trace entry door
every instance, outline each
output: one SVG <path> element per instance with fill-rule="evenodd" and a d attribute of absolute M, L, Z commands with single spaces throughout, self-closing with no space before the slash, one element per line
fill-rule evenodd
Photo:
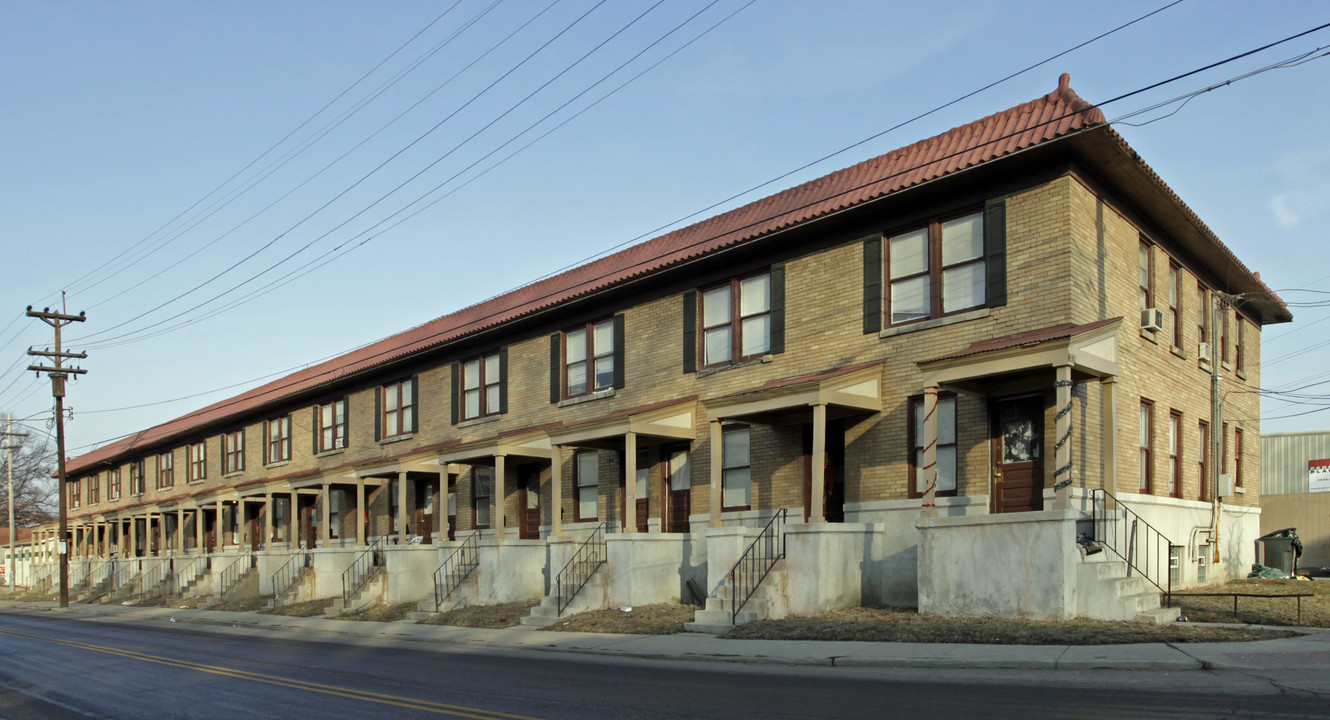
<path fill-rule="evenodd" d="M 667 449 L 664 477 L 665 495 L 667 499 L 664 518 L 667 533 L 690 533 L 689 521 L 691 494 L 691 473 L 689 453 L 686 447 Z"/>
<path fill-rule="evenodd" d="M 448 540 L 452 541 L 455 540 L 457 523 L 457 501 L 456 490 L 457 476 L 454 474 L 448 474 L 446 510 L 448 518 Z"/>
<path fill-rule="evenodd" d="M 519 471 L 519 495 L 518 500 L 521 511 L 520 516 L 519 539 L 539 539 L 540 517 L 540 470 L 538 466 L 524 466 Z"/>
<path fill-rule="evenodd" d="M 437 481 L 416 482 L 415 516 L 416 534 L 422 536 L 424 544 L 431 544 L 435 523 L 435 496 L 438 485 Z"/>
<path fill-rule="evenodd" d="M 1043 424 L 1043 396 L 1027 396 L 1021 398 L 998 400 L 992 405 L 993 425 L 993 512 L 998 513 L 1042 510 L 1044 480 L 1042 462 Z"/>
<path fill-rule="evenodd" d="M 637 532 L 647 533 L 647 525 L 649 509 L 649 468 L 647 464 L 649 460 L 649 454 L 644 450 L 638 453 L 636 475 L 634 479 L 635 487 L 635 523 Z M 624 452 L 619 452 L 618 457 L 620 462 L 619 483 L 619 506 L 621 518 L 626 519 L 627 515 L 625 505 L 627 496 L 625 483 L 626 463 L 624 459 Z"/>
<path fill-rule="evenodd" d="M 825 453 L 822 464 L 823 478 L 823 505 L 825 521 L 835 523 L 844 522 L 844 505 L 845 499 L 844 476 L 844 420 L 834 420 L 827 422 L 825 440 Z M 808 521 L 811 511 L 811 498 L 813 474 L 812 441 L 812 424 L 804 424 L 803 430 L 804 472 L 803 496 L 804 520 Z"/>
<path fill-rule="evenodd" d="M 314 549 L 317 545 L 317 539 L 315 515 L 317 501 L 311 497 L 296 495 L 298 510 L 297 519 L 297 538 L 303 541 L 305 549 Z"/>
<path fill-rule="evenodd" d="M 200 509 L 200 516 L 204 524 L 204 539 L 206 552 L 210 553 L 214 551 L 215 547 L 215 528 L 217 524 L 215 520 L 205 512 Z"/>

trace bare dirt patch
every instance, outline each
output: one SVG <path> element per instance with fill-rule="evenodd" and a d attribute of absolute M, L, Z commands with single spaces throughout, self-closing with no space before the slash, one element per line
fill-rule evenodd
<path fill-rule="evenodd" d="M 1179 591 L 1174 600 L 1174 606 L 1181 608 L 1183 615 L 1193 622 L 1215 622 L 1289 626 L 1330 627 L 1330 580 L 1251 579 L 1233 580 L 1223 585 L 1202 587 Z M 1234 617 L 1234 601 L 1232 597 L 1184 597 L 1188 592 L 1205 593 L 1238 593 L 1268 595 L 1313 593 L 1314 597 L 1301 599 L 1301 621 L 1298 616 L 1298 598 L 1261 598 L 1239 597 L 1237 601 L 1237 613 Z"/>
<path fill-rule="evenodd" d="M 473 628 L 498 629 L 513 627 L 519 625 L 520 618 L 528 615 L 535 604 L 528 602 L 516 602 L 494 605 L 479 605 L 462 607 L 434 615 L 419 624 L 444 625 Z"/>
<path fill-rule="evenodd" d="M 266 607 L 272 596 L 259 596 L 248 598 L 241 598 L 229 601 L 222 601 L 208 608 L 214 610 L 241 612 L 252 612 L 260 610 Z"/>
<path fill-rule="evenodd" d="M 351 611 L 334 617 L 333 619 L 353 621 L 388 622 L 394 622 L 406 619 L 408 615 L 416 610 L 416 603 L 406 603 L 391 605 L 385 605 L 376 603 L 360 609 Z"/>
<path fill-rule="evenodd" d="M 276 608 L 267 608 L 257 611 L 262 614 L 267 614 L 298 617 L 316 617 L 325 615 L 325 609 L 333 603 L 333 599 L 320 599 L 309 601 L 284 604 Z"/>
<path fill-rule="evenodd" d="M 632 607 L 628 610 L 617 608 L 594 611 L 569 616 L 544 629 L 552 631 L 639 634 L 650 635 L 673 634 L 682 632 L 684 623 L 692 620 L 697 608 L 691 605 L 665 603 Z"/>

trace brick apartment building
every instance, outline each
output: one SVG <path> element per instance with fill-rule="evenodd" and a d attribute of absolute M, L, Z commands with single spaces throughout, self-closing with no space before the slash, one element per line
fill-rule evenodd
<path fill-rule="evenodd" d="M 725 624 L 748 596 L 747 615 L 809 614 L 840 606 L 887 604 L 949 614 L 1132 617 L 1144 585 L 1120 582 L 1119 556 L 1162 589 L 1234 577 L 1246 569 L 1259 523 L 1258 394 L 1259 380 L 1261 327 L 1292 320 L 1287 309 L 1069 85 L 1065 74 L 1055 92 L 489 300 L 72 459 L 68 480 L 75 560 L 88 564 L 119 558 L 114 583 L 146 583 L 183 571 L 220 593 L 248 574 L 261 592 L 305 599 L 476 604 L 547 598 L 543 619 L 589 607 L 709 598 L 698 624 Z M 1216 375 L 1230 421 L 1214 422 L 1211 399 Z M 1110 548 L 1084 557 L 1078 532 Z"/>

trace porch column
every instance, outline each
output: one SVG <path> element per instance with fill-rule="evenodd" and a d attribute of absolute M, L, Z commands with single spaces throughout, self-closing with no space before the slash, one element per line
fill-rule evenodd
<path fill-rule="evenodd" d="M 168 537 L 166 527 L 166 513 L 159 513 L 158 518 L 158 552 L 159 556 L 166 554 Z"/>
<path fill-rule="evenodd" d="M 935 385 L 926 387 L 923 401 L 924 423 L 922 440 L 924 449 L 922 467 L 917 469 L 917 482 L 924 486 L 921 517 L 937 517 L 936 504 L 936 475 L 937 413 L 938 387 Z"/>
<path fill-rule="evenodd" d="M 552 495 L 551 504 L 551 536 L 562 536 L 562 514 L 563 510 L 562 487 L 562 448 L 558 445 L 551 445 L 551 491 Z"/>
<path fill-rule="evenodd" d="M 1118 381 L 1115 376 L 1102 379 L 1101 383 L 1102 397 L 1102 439 L 1103 475 L 1101 479 L 1101 488 L 1109 492 L 1116 492 L 1116 480 L 1117 476 L 1116 459 L 1116 389 Z"/>
<path fill-rule="evenodd" d="M 184 532 L 185 522 L 185 511 L 183 506 L 178 506 L 177 511 L 176 543 L 177 551 L 183 554 L 185 550 L 185 536 Z"/>
<path fill-rule="evenodd" d="M 630 431 L 625 434 L 624 479 L 624 532 L 632 533 L 637 531 L 636 512 L 636 496 L 635 492 L 637 464 L 636 432 Z"/>
<path fill-rule="evenodd" d="M 366 542 L 365 524 L 366 520 L 365 495 L 365 487 L 363 477 L 357 477 L 356 504 L 356 514 L 355 518 L 357 547 L 361 547 L 365 546 Z"/>
<path fill-rule="evenodd" d="M 709 526 L 715 528 L 721 527 L 723 460 L 723 437 L 721 420 L 710 421 L 710 465 Z"/>
<path fill-rule="evenodd" d="M 811 478 L 809 523 L 825 523 L 825 509 L 824 505 L 825 495 L 826 439 L 826 421 L 827 409 L 825 404 L 813 404 L 813 409 L 812 446 L 810 462 Z"/>
<path fill-rule="evenodd" d="M 290 498 L 288 508 L 288 512 L 285 517 L 286 525 L 286 549 L 292 549 L 299 548 L 302 540 L 296 537 L 299 527 L 298 515 L 299 511 L 298 492 L 293 488 L 290 493 Z"/>
<path fill-rule="evenodd" d="M 271 492 L 266 492 L 264 498 L 264 523 L 263 548 L 266 550 L 271 549 L 271 544 L 274 537 L 273 497 Z"/>
<path fill-rule="evenodd" d="M 1055 470 L 1053 476 L 1055 489 L 1053 504 L 1054 509 L 1068 509 L 1071 505 L 1071 486 L 1073 479 L 1073 473 L 1071 449 L 1072 417 L 1072 394 L 1073 384 L 1070 364 L 1056 367 L 1056 405 L 1055 426 L 1057 439 L 1054 452 Z"/>
<path fill-rule="evenodd" d="M 495 455 L 494 460 L 494 486 L 492 490 L 493 513 L 491 525 L 495 530 L 496 537 L 503 538 L 505 531 L 505 522 L 504 512 L 505 496 L 506 455 Z"/>
<path fill-rule="evenodd" d="M 129 557 L 134 558 L 138 556 L 137 543 L 137 519 L 131 517 L 129 520 L 129 526 L 130 530 L 129 535 Z"/>
<path fill-rule="evenodd" d="M 201 507 L 196 507 L 193 514 L 194 518 L 195 549 L 197 553 L 202 554 L 206 551 L 203 540 L 203 511 Z"/>
<path fill-rule="evenodd" d="M 398 544 L 402 545 L 406 544 L 407 538 L 406 528 L 407 522 L 407 473 L 404 471 L 399 471 L 397 481 L 398 485 L 397 498 L 397 507 L 395 511 L 397 516 L 397 532 Z"/>
<path fill-rule="evenodd" d="M 224 509 L 222 500 L 218 499 L 215 504 L 215 514 L 216 512 L 214 538 L 215 552 L 220 553 L 224 550 L 225 544 L 225 530 L 223 522 Z"/>
<path fill-rule="evenodd" d="M 330 489 L 328 483 L 324 482 L 321 486 L 320 502 L 321 508 L 321 524 L 320 541 L 321 547 L 330 547 L 331 533 Z"/>
<path fill-rule="evenodd" d="M 435 542 L 444 542 L 447 538 L 447 476 L 446 467 L 439 475 L 433 500 L 434 511 L 433 516 L 433 526 L 427 530 L 435 536 Z"/>

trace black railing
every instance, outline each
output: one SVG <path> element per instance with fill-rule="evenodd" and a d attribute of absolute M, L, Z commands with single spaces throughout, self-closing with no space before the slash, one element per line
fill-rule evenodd
<path fill-rule="evenodd" d="M 605 536 L 608 531 L 608 523 L 601 523 L 581 545 L 557 576 L 555 582 L 557 613 L 562 613 L 594 574 L 607 561 L 607 553 Z"/>
<path fill-rule="evenodd" d="M 732 599 L 731 618 L 732 623 L 777 562 L 785 557 L 785 540 L 783 530 L 788 512 L 783 508 L 777 511 L 729 572 L 728 579 Z"/>
<path fill-rule="evenodd" d="M 344 603 L 350 603 L 351 599 L 357 595 L 386 563 L 384 552 L 385 536 L 376 537 L 366 550 L 360 554 L 352 564 L 342 575 L 343 599 Z"/>
<path fill-rule="evenodd" d="M 1169 606 L 1172 594 L 1172 579 L 1171 565 L 1174 545 L 1159 531 L 1107 491 L 1095 489 L 1092 493 L 1093 540 L 1112 552 L 1126 563 L 1128 578 L 1135 573 L 1157 588 L 1163 595 L 1163 605 Z"/>
<path fill-rule="evenodd" d="M 113 584 L 117 589 L 127 584 L 131 584 L 136 576 L 141 573 L 142 565 L 142 560 L 136 558 L 132 559 L 126 559 L 118 563 L 114 577 Z"/>
<path fill-rule="evenodd" d="M 139 587 L 138 597 L 141 602 L 152 595 L 164 594 L 155 591 L 167 580 L 171 570 L 169 561 L 154 562 L 151 567 L 142 573 L 142 581 Z"/>
<path fill-rule="evenodd" d="M 245 550 L 221 571 L 217 591 L 218 597 L 225 597 L 256 565 L 257 558 L 251 550 Z"/>
<path fill-rule="evenodd" d="M 292 593 L 300 580 L 312 567 L 312 553 L 302 551 L 294 554 L 272 575 L 272 582 L 274 595 L 273 602 L 275 607 L 280 606 L 287 595 Z"/>
<path fill-rule="evenodd" d="M 435 612 L 439 612 L 443 604 L 478 566 L 478 542 L 481 531 L 477 530 L 472 532 L 436 570 L 434 576 Z"/>
<path fill-rule="evenodd" d="M 58 570 L 58 564 L 52 563 L 46 567 L 35 572 L 33 578 L 31 585 L 31 589 L 42 592 L 44 592 L 53 586 L 55 577 Z"/>
<path fill-rule="evenodd" d="M 169 595 L 180 595 L 187 591 L 191 585 L 207 570 L 210 564 L 210 558 L 206 556 L 198 556 L 191 558 L 171 559 L 173 570 L 170 577 L 171 584 L 169 588 Z"/>

